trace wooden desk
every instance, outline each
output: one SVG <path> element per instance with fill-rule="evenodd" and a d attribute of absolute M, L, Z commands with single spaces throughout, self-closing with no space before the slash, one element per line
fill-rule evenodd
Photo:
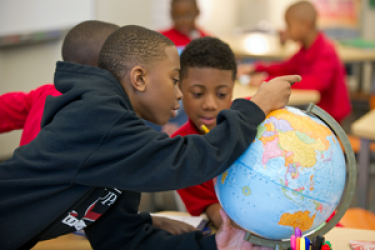
<path fill-rule="evenodd" d="M 228 43 L 236 56 L 246 58 L 250 58 L 266 60 L 284 60 L 296 53 L 299 48 L 298 44 L 292 41 L 287 41 L 284 46 L 280 45 L 278 37 L 274 35 L 254 34 L 247 34 L 244 35 L 220 37 L 224 42 Z M 345 46 L 335 43 L 337 51 L 342 61 L 346 63 L 369 61 L 375 61 L 375 49 L 362 49 Z"/>
<path fill-rule="evenodd" d="M 342 250 L 350 250 L 349 241 L 352 240 L 357 240 L 374 241 L 375 239 L 375 230 L 364 230 L 352 229 L 335 227 L 334 229 L 333 229 L 325 235 L 326 240 L 328 240 L 332 243 L 332 247 L 333 249 Z"/>
<path fill-rule="evenodd" d="M 73 234 L 69 234 L 67 235 L 61 236 L 55 239 L 40 242 L 31 250 L 92 250 L 91 246 L 89 242 L 85 236 L 82 236 Z"/>
<path fill-rule="evenodd" d="M 296 106 L 307 105 L 311 103 L 315 103 L 319 102 L 320 98 L 320 95 L 318 91 L 314 90 L 298 90 L 292 89 L 292 92 L 289 101 L 288 105 Z M 236 82 L 233 93 L 233 99 L 248 97 L 253 96 L 256 92 L 258 88 L 246 85 L 242 85 Z"/>
<path fill-rule="evenodd" d="M 333 249 L 346 250 L 350 250 L 349 240 L 375 240 L 375 230 L 361 230 L 345 228 L 340 228 L 336 227 L 332 230 L 326 234 L 325 238 L 331 242 Z M 85 237 L 72 234 L 62 236 L 55 239 L 38 243 L 32 250 L 92 250 L 91 246 Z M 176 212 L 172 212 L 168 211 L 163 214 L 178 215 L 182 215 L 186 217 L 187 213 Z"/>
<path fill-rule="evenodd" d="M 352 134 L 361 138 L 358 169 L 359 169 L 357 194 L 358 198 L 359 206 L 365 209 L 367 208 L 368 195 L 369 185 L 369 179 L 370 171 L 369 173 L 370 155 L 370 142 L 375 139 L 375 129 L 371 126 L 374 126 L 375 122 L 375 110 L 372 110 L 362 117 L 356 121 L 351 125 L 351 132 Z"/>

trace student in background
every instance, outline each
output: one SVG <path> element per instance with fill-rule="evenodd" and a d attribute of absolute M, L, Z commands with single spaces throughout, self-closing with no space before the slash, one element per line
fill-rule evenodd
<path fill-rule="evenodd" d="M 336 52 L 334 46 L 322 33 L 318 31 L 316 26 L 317 12 L 313 5 L 307 1 L 300 1 L 290 6 L 285 13 L 285 19 L 287 26 L 287 33 L 288 37 L 301 44 L 300 50 L 288 60 L 284 62 L 272 64 L 268 64 L 258 63 L 254 65 L 238 65 L 238 75 L 249 74 L 255 74 L 252 78 L 257 80 L 251 82 L 251 84 L 258 85 L 262 83 L 267 77 L 260 77 L 256 73 L 264 72 L 268 74 L 268 80 L 276 76 L 288 74 L 300 74 L 303 80 L 299 83 L 292 86 L 295 89 L 301 89 L 318 90 L 320 93 L 320 100 L 317 105 L 323 109 L 340 123 L 351 111 L 351 106 L 348 91 L 345 82 L 345 69 Z"/>
<path fill-rule="evenodd" d="M 178 49 L 182 49 L 192 40 L 201 37 L 208 36 L 205 32 L 198 28 L 197 27 L 195 22 L 200 13 L 196 0 L 171 0 L 171 17 L 173 21 L 173 26 L 171 29 L 160 32 L 174 42 L 177 48 Z"/>
<path fill-rule="evenodd" d="M 0 132 L 2 133 L 18 129 L 23 129 L 20 146 L 28 144 L 37 136 L 41 129 L 41 125 L 43 113 L 47 96 L 60 96 L 61 94 L 53 84 L 46 84 L 28 93 L 20 92 L 13 92 L 4 94 L 0 96 Z M 89 20 L 81 23 L 72 28 L 65 37 L 62 48 L 62 57 L 64 61 L 69 62 L 97 67 L 99 58 L 100 49 L 109 35 L 119 28 L 119 26 L 109 23 L 93 20 Z M 174 234 L 189 232 L 196 230 L 195 228 L 185 223 L 157 216 L 152 216 L 153 226 L 166 230 Z"/>
<path fill-rule="evenodd" d="M 262 249 L 244 240 L 245 231 L 233 228 L 226 214 L 222 211 L 223 224 L 216 235 L 205 236 L 199 231 L 175 235 L 153 227 L 149 213 L 137 213 L 141 191 L 148 192 L 179 189 L 207 181 L 226 170 L 248 147 L 255 138 L 257 127 L 271 110 L 282 108 L 289 100 L 291 83 L 300 80 L 300 76 L 285 76 L 263 84 L 251 101 L 235 100 L 229 109 L 219 113 L 217 126 L 206 136 L 190 136 L 170 138 L 165 134 L 157 132 L 145 125 L 142 119 L 161 125 L 174 116 L 182 95 L 178 86 L 180 74 L 180 59 L 174 44 L 162 34 L 137 26 L 132 25 L 120 28 L 110 35 L 101 49 L 98 68 L 66 62 L 57 62 L 54 82 L 56 89 L 64 95 L 47 98 L 40 134 L 31 142 L 16 150 L 12 158 L 0 164 L 0 249 L 30 249 L 36 242 L 56 237 L 83 228 L 92 247 L 98 249 Z"/>
<path fill-rule="evenodd" d="M 232 95 L 236 73 L 236 62 L 235 57 L 229 46 L 218 39 L 209 37 L 193 40 L 181 54 L 181 76 L 180 83 L 185 111 L 189 118 L 188 122 L 182 126 L 171 137 L 175 137 L 179 135 L 184 136 L 192 134 L 204 135 L 206 133 L 200 128 L 203 124 L 211 131 L 216 125 L 217 121 L 217 117 L 220 111 L 231 108 Z M 222 225 L 222 219 L 220 213 L 220 205 L 215 193 L 213 181 L 210 180 L 201 184 L 178 190 L 180 196 L 190 214 L 196 216 L 205 213 L 213 224 L 218 228 Z"/>
<path fill-rule="evenodd" d="M 0 96 L 0 133 L 8 132 L 14 130 L 23 129 L 21 137 L 20 146 L 30 143 L 38 134 L 41 128 L 41 124 L 45 103 L 47 96 L 58 96 L 62 94 L 54 88 L 54 84 L 46 84 L 28 93 L 22 92 L 12 92 L 4 94 Z M 99 21 L 89 20 L 81 23 L 72 28 L 65 37 L 62 48 L 62 57 L 64 61 L 85 65 L 89 65 L 97 67 L 99 54 L 101 47 L 106 39 L 111 33 L 119 28 L 119 26 L 109 23 Z"/>

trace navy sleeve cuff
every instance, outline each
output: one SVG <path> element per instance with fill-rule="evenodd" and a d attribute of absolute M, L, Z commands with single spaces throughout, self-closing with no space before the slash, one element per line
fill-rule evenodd
<path fill-rule="evenodd" d="M 231 109 L 233 110 L 237 110 L 247 117 L 251 119 L 252 123 L 256 124 L 260 124 L 265 118 L 265 115 L 262 109 L 253 102 L 245 99 L 237 99 L 232 102 Z"/>

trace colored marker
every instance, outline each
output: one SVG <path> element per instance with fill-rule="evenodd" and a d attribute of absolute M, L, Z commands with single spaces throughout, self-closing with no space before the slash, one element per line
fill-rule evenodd
<path fill-rule="evenodd" d="M 305 237 L 305 249 L 308 250 L 310 249 L 310 241 L 308 237 Z"/>
<path fill-rule="evenodd" d="M 210 131 L 203 123 L 201 126 L 201 130 L 206 134 Z"/>
<path fill-rule="evenodd" d="M 325 241 L 325 244 L 329 245 L 330 249 L 332 246 L 331 244 L 330 241 Z"/>
<path fill-rule="evenodd" d="M 321 249 L 322 250 L 330 250 L 330 248 L 328 244 L 326 244 L 322 246 Z"/>
<path fill-rule="evenodd" d="M 296 250 L 296 239 L 295 235 L 291 235 L 290 240 L 290 245 L 292 250 Z"/>
<path fill-rule="evenodd" d="M 298 237 L 296 237 L 296 250 L 300 250 L 300 238 Z"/>
<path fill-rule="evenodd" d="M 301 237 L 302 236 L 302 232 L 297 226 L 295 229 L 295 236 L 297 237 Z"/>
<path fill-rule="evenodd" d="M 324 244 L 325 238 L 323 236 L 319 235 L 317 236 L 313 239 L 313 240 L 311 244 L 312 246 L 312 250 L 321 250 L 322 245 Z"/>
<path fill-rule="evenodd" d="M 302 236 L 300 239 L 300 250 L 305 250 L 305 238 Z"/>

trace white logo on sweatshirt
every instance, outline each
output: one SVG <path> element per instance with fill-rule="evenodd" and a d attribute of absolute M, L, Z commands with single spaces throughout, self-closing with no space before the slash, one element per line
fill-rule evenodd
<path fill-rule="evenodd" d="M 114 192 L 104 189 L 108 191 L 103 197 L 100 197 L 96 200 L 86 209 L 82 219 L 78 219 L 78 214 L 79 213 L 74 210 L 68 213 L 68 214 L 61 222 L 71 227 L 75 227 L 76 230 L 80 230 L 86 227 L 87 226 L 87 222 L 90 224 L 97 220 L 102 214 L 104 209 L 105 210 L 109 208 L 102 209 L 104 208 L 102 207 L 110 207 L 117 200 L 118 196 L 118 194 L 121 194 L 121 191 L 117 189 L 113 189 Z"/>

